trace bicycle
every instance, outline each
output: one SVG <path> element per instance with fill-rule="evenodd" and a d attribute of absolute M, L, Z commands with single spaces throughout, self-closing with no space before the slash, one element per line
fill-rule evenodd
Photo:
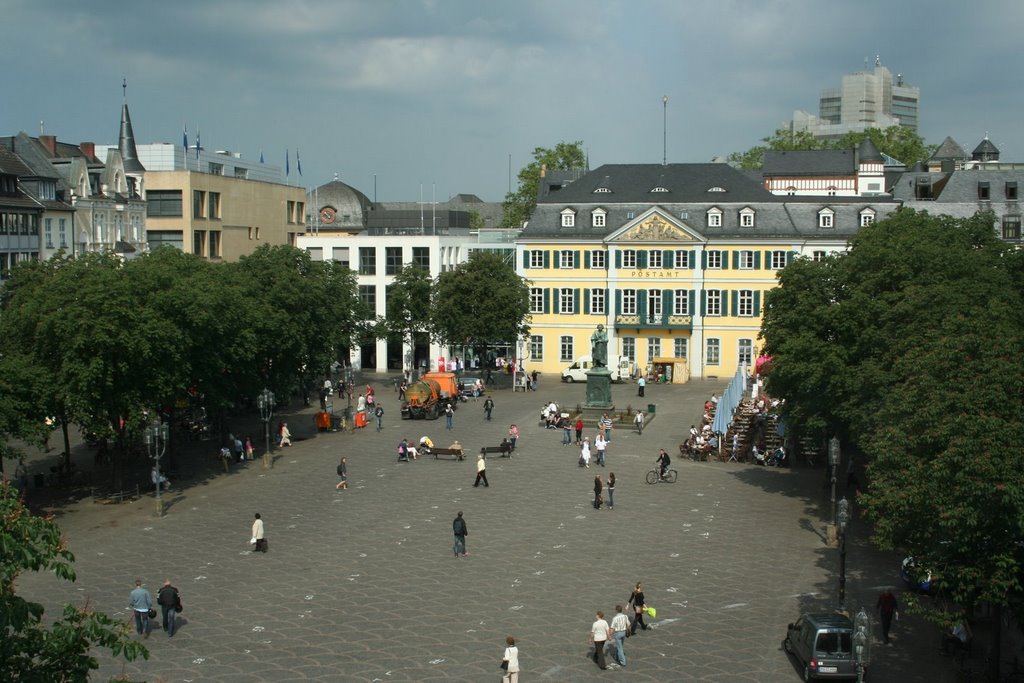
<path fill-rule="evenodd" d="M 674 469 L 668 469 L 663 477 L 660 476 L 660 468 L 654 468 L 647 473 L 646 478 L 646 482 L 651 485 L 652 485 L 660 481 L 667 483 L 675 483 L 677 479 L 677 471 Z"/>

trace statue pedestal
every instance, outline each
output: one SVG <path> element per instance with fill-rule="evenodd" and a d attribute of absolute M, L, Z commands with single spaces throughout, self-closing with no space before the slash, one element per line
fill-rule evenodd
<path fill-rule="evenodd" d="M 612 410 L 614 406 L 611 400 L 611 372 L 605 367 L 598 367 L 586 372 L 587 380 L 586 397 L 584 407 L 590 409 Z"/>

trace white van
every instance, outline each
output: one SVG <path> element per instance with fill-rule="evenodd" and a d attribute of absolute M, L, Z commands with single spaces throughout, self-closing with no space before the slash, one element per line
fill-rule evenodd
<path fill-rule="evenodd" d="M 593 368 L 591 356 L 583 356 L 576 359 L 567 369 L 563 370 L 561 377 L 563 382 L 586 382 L 586 373 Z M 632 364 L 626 356 L 611 356 L 609 360 L 608 368 L 613 382 L 621 382 L 630 381 Z"/>

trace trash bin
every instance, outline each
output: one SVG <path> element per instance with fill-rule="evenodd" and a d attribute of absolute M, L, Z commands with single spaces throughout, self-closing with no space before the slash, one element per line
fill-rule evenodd
<path fill-rule="evenodd" d="M 647 407 L 647 413 L 650 414 L 654 414 L 656 411 L 656 404 L 648 404 Z"/>

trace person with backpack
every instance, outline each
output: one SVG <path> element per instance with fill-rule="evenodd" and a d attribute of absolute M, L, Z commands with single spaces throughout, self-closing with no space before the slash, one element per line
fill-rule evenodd
<path fill-rule="evenodd" d="M 468 534 L 468 528 L 463 518 L 463 512 L 459 511 L 456 518 L 453 521 L 454 547 L 453 548 L 455 557 L 464 557 L 468 554 L 466 551 L 466 537 Z"/>
<path fill-rule="evenodd" d="M 491 397 L 487 397 L 484 403 L 483 407 L 487 421 L 491 421 L 491 415 L 494 405 L 494 403 Z"/>
<path fill-rule="evenodd" d="M 378 404 L 374 411 L 374 415 L 376 419 L 376 431 L 378 432 L 382 431 L 382 423 L 384 414 L 384 410 L 382 406 Z"/>
<path fill-rule="evenodd" d="M 336 490 L 340 490 L 347 489 L 347 458 L 342 456 L 340 462 L 337 468 L 337 475 L 339 476 L 340 480 L 336 486 Z"/>
<path fill-rule="evenodd" d="M 453 423 L 454 409 L 451 403 L 446 403 L 445 410 L 446 426 L 446 430 L 453 430 Z"/>

